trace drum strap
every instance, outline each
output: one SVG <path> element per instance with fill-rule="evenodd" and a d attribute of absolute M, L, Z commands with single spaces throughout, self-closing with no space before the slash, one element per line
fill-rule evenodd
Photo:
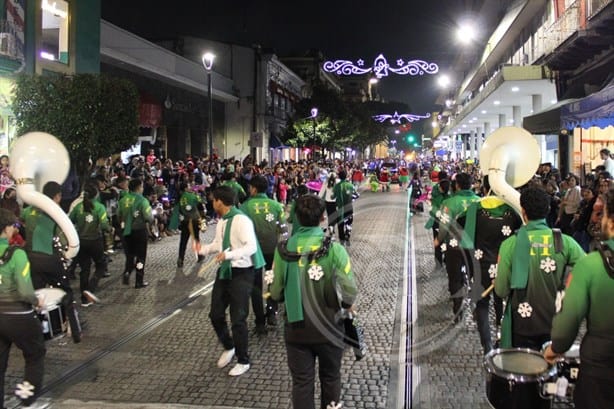
<path fill-rule="evenodd" d="M 4 265 L 12 258 L 14 251 L 18 248 L 20 247 L 16 246 L 9 246 L 4 253 L 0 259 L 0 265 Z"/>
<path fill-rule="evenodd" d="M 606 271 L 610 277 L 610 278 L 614 279 L 614 253 L 606 243 L 602 241 L 600 241 L 597 248 L 602 259 L 605 267 Z"/>

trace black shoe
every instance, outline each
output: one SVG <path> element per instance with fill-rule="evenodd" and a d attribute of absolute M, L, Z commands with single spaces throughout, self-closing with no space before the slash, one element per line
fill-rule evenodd
<path fill-rule="evenodd" d="M 143 282 L 139 283 L 136 283 L 135 285 L 135 289 L 138 289 L 147 287 L 150 284 L 147 282 Z"/>
<path fill-rule="evenodd" d="M 73 342 L 76 343 L 80 343 L 82 339 L 81 334 L 79 333 L 74 333 L 72 334 Z"/>
<path fill-rule="evenodd" d="M 177 266 L 178 268 L 182 268 L 184 264 L 184 260 L 182 259 L 178 259 L 177 262 Z"/>
<path fill-rule="evenodd" d="M 277 317 L 275 313 L 267 315 L 266 320 L 268 325 L 271 326 L 277 326 Z"/>
<path fill-rule="evenodd" d="M 267 333 L 267 330 L 264 324 L 258 324 L 260 325 L 256 325 L 256 327 L 255 331 L 257 335 L 263 335 Z"/>
<path fill-rule="evenodd" d="M 126 272 L 124 272 L 122 281 L 124 285 L 129 285 L 130 273 Z"/>

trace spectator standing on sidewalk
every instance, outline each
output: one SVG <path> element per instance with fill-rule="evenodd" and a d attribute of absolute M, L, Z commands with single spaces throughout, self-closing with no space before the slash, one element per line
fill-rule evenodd
<path fill-rule="evenodd" d="M 325 201 L 328 227 L 330 234 L 334 234 L 334 228 L 337 223 L 337 211 L 336 198 L 335 200 L 333 189 L 337 182 L 335 173 L 331 172 L 327 177 L 325 183 L 323 183 L 319 192 L 319 196 Z"/>
<path fill-rule="evenodd" d="M 0 209 L 0 252 L 3 263 L 0 267 L 0 408 L 4 408 L 4 386 L 11 345 L 14 344 L 22 351 L 25 362 L 24 379 L 17 386 L 17 393 L 23 405 L 28 406 L 33 404 L 39 395 L 43 383 L 45 348 L 42 327 L 33 307 L 42 308 L 44 304 L 44 300 L 37 298 L 33 288 L 28 259 L 25 252 L 19 248 L 9 249 L 9 239 L 19 231 L 19 224 L 16 216 L 11 212 L 5 209 Z"/>
<path fill-rule="evenodd" d="M 271 288 L 271 298 L 285 303 L 286 315 L 285 336 L 288 364 L 292 378 L 292 404 L 294 409 L 314 409 L 315 360 L 318 359 L 319 374 L 321 389 L 321 408 L 334 407 L 339 403 L 341 391 L 340 371 L 344 345 L 343 340 L 344 334 L 343 321 L 339 318 L 340 307 L 351 310 L 357 296 L 357 286 L 348 253 L 341 245 L 324 238 L 324 232 L 319 226 L 324 217 L 325 205 L 322 199 L 314 195 L 304 195 L 296 200 L 296 214 L 300 224 L 295 234 L 286 242 L 281 242 L 275 254 L 273 282 Z"/>
<path fill-rule="evenodd" d="M 250 198 L 244 202 L 240 209 L 252 220 L 257 238 L 266 264 L 263 269 L 256 269 L 254 287 L 251 296 L 252 305 L 256 319 L 256 332 L 261 333 L 266 332 L 265 322 L 272 326 L 277 325 L 278 303 L 268 297 L 266 304 L 266 314 L 263 308 L 263 270 L 267 271 L 272 269 L 274 254 L 279 238 L 287 238 L 288 232 L 283 205 L 278 202 L 267 197 L 268 181 L 264 176 L 256 175 L 251 178 L 249 185 Z"/>
<path fill-rule="evenodd" d="M 605 167 L 605 171 L 614 176 L 614 159 L 612 159 L 610 150 L 606 148 L 604 148 L 600 150 L 600 156 L 603 161 L 603 166 Z"/>
<path fill-rule="evenodd" d="M 553 319 L 551 333 L 552 343 L 544 353 L 545 358 L 551 363 L 569 349 L 575 341 L 582 323 L 586 320 L 587 329 L 580 348 L 580 363 L 579 374 L 573 397 L 576 409 L 602 409 L 611 408 L 614 401 L 614 316 L 611 306 L 614 289 L 614 195 L 611 191 L 607 199 L 607 204 L 602 222 L 603 237 L 607 240 L 599 251 L 595 251 L 578 261 L 568 279 L 565 290 L 557 300 L 557 313 Z"/>
<path fill-rule="evenodd" d="M 213 205 L 216 212 L 221 218 L 217 224 L 214 240 L 210 244 L 204 245 L 199 249 L 199 254 L 204 255 L 216 253 L 215 260 L 220 263 L 214 283 L 211 298 L 211 308 L 209 316 L 218 338 L 225 349 L 218 360 L 217 366 L 222 369 L 231 362 L 236 352 L 238 362 L 229 372 L 229 376 L 239 376 L 250 370 L 250 362 L 248 352 L 248 333 L 246 321 L 249 309 L 249 299 L 254 284 L 255 270 L 264 266 L 264 259 L 260 250 L 256 236 L 253 223 L 250 218 L 235 207 L 236 195 L 232 187 L 228 186 L 221 186 L 213 191 Z M 231 337 L 226 320 L 226 310 L 229 306 L 232 329 Z"/>
<path fill-rule="evenodd" d="M 499 251 L 499 260 L 495 282 L 495 292 L 500 298 L 508 299 L 502 325 L 501 348 L 520 347 L 541 350 L 543 344 L 550 339 L 550 331 L 553 317 L 555 313 L 555 303 L 557 292 L 563 288 L 566 267 L 574 265 L 585 253 L 576 241 L 568 235 L 554 232 L 547 224 L 545 219 L 548 212 L 549 200 L 546 192 L 540 188 L 527 188 L 519 195 L 523 221 L 527 223 L 519 229 L 517 234 L 505 240 L 501 245 Z"/>

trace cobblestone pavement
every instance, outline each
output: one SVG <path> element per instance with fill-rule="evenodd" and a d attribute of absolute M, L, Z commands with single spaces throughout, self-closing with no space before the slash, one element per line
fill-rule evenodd
<path fill-rule="evenodd" d="M 194 256 L 187 255 L 184 269 L 175 269 L 178 246 L 178 235 L 150 244 L 145 274 L 150 287 L 138 290 L 121 284 L 123 254 L 115 255 L 109 269 L 112 275 L 103 282 L 99 295 L 105 303 L 80 310 L 81 318 L 88 323 L 82 343 L 74 345 L 68 337 L 47 341 L 44 399 L 50 399 L 52 408 L 96 407 L 149 408 L 179 408 L 183 405 L 205 408 L 289 408 L 290 384 L 281 325 L 259 338 L 254 333 L 253 317 L 249 316 L 251 369 L 243 376 L 232 378 L 215 366 L 222 349 L 207 318 L 210 302 L 209 290 L 214 274 L 213 268 L 199 278 Z M 395 336 L 398 326 L 395 317 L 398 300 L 404 296 L 399 285 L 403 272 L 407 199 L 405 193 L 394 192 L 364 192 L 355 205 L 354 228 L 349 250 L 359 283 L 360 293 L 357 305 L 365 329 L 369 352 L 363 360 L 356 362 L 350 350 L 346 351 L 342 367 L 342 396 L 345 408 L 369 408 L 404 407 L 396 402 L 398 380 L 390 376 L 399 372 Z M 18 381 L 22 371 L 23 360 L 14 348 L 11 356 L 6 384 L 7 394 Z M 213 226 L 200 236 L 206 241 L 212 240 Z M 418 251 L 423 251 L 422 238 L 418 240 Z"/>

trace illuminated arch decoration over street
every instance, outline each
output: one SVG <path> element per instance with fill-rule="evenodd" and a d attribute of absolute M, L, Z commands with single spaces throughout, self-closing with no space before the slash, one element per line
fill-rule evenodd
<path fill-rule="evenodd" d="M 385 114 L 381 114 L 373 116 L 374 119 L 379 122 L 382 123 L 389 120 L 391 124 L 399 123 L 400 125 L 402 118 L 409 122 L 413 122 L 417 121 L 421 119 L 426 119 L 431 117 L 430 112 L 423 116 L 412 114 L 399 114 L 396 110 L 393 115 Z"/>
<path fill-rule="evenodd" d="M 344 60 L 327 61 L 322 65 L 325 72 L 333 72 L 339 75 L 358 75 L 373 72 L 378 79 L 389 75 L 389 71 L 399 75 L 409 75 L 414 76 L 428 74 L 435 74 L 440 70 L 436 63 L 431 63 L 421 60 L 413 60 L 405 61 L 399 57 L 396 62 L 396 66 L 391 66 L 383 55 L 381 54 L 375 59 L 372 67 L 365 67 L 365 60 L 359 59 L 355 65 L 352 61 Z"/>

